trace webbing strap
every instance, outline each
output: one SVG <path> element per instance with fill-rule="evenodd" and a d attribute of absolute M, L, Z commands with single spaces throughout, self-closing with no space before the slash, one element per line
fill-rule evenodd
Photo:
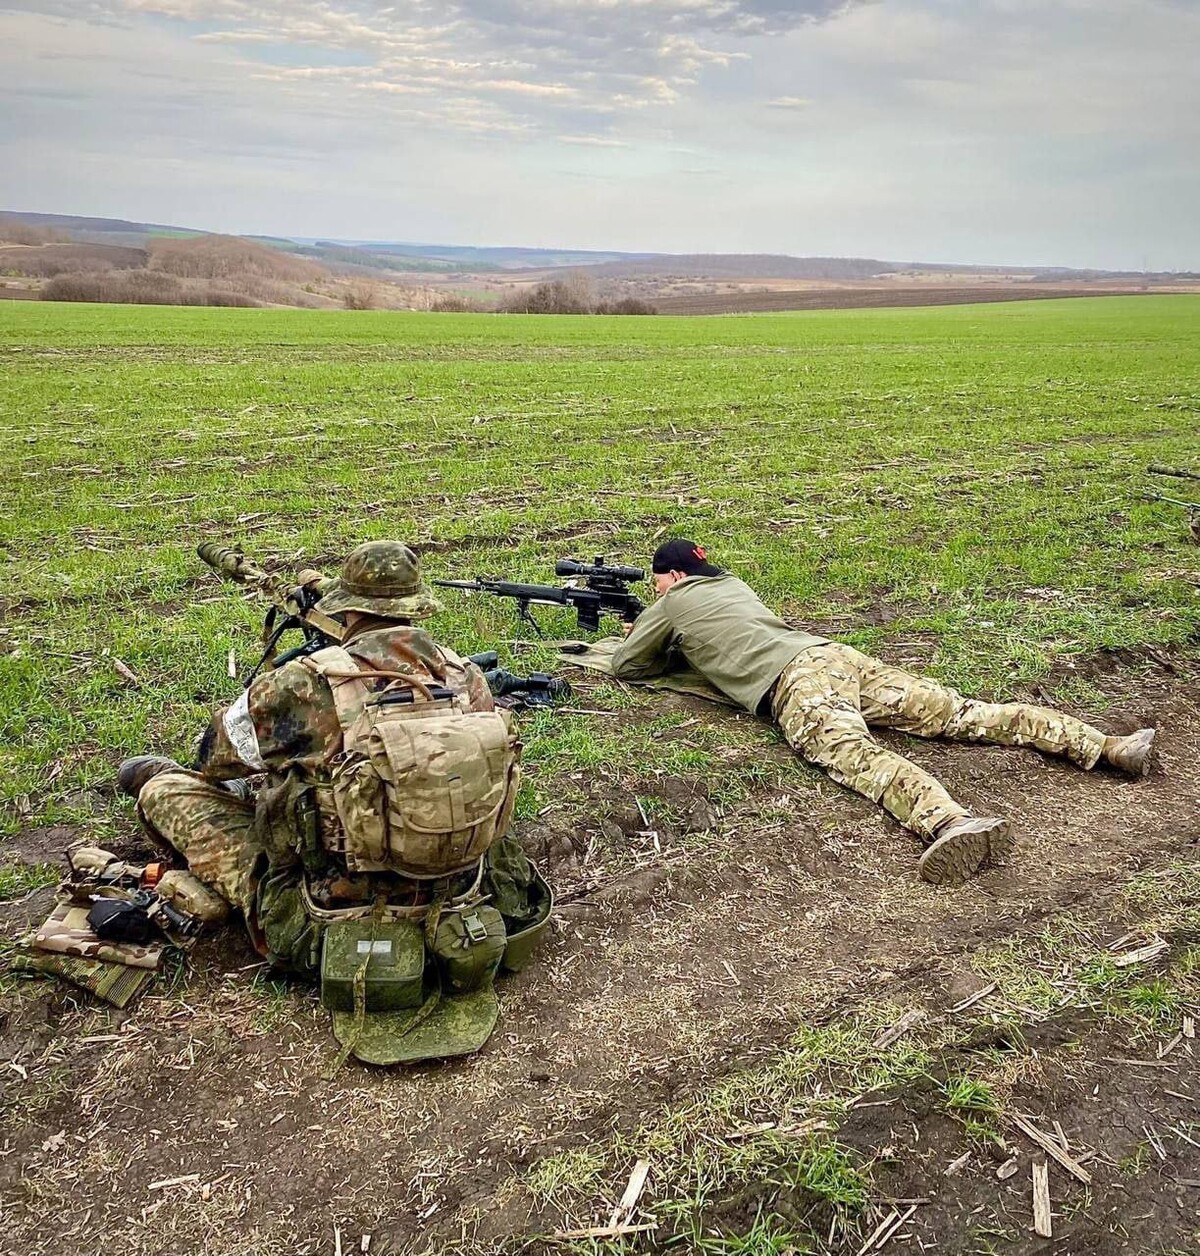
<path fill-rule="evenodd" d="M 385 687 L 384 692 L 391 691 L 395 686 L 395 682 L 400 682 L 418 691 L 426 701 L 434 701 L 430 686 L 416 676 L 409 673 L 390 669 L 376 669 L 372 668 L 357 672 L 350 676 L 344 676 L 340 673 L 328 673 L 338 679 L 340 684 L 342 679 L 351 679 L 365 676 L 369 678 L 378 677 L 392 679 L 393 683 Z"/>
<path fill-rule="evenodd" d="M 373 954 L 379 914 L 376 910 L 372 917 L 372 927 L 369 942 L 362 961 L 355 972 L 352 983 L 354 1010 L 354 1021 L 337 1057 L 326 1075 L 325 1080 L 330 1080 L 343 1066 L 359 1040 L 365 1023 L 366 1009 L 366 979 L 368 967 Z"/>
<path fill-rule="evenodd" d="M 299 661 L 310 671 L 326 680 L 331 690 L 339 723 L 345 736 L 362 713 L 366 701 L 371 695 L 371 689 L 347 651 L 339 646 L 329 646 Z"/>
<path fill-rule="evenodd" d="M 472 827 L 467 815 L 462 777 L 457 775 L 447 780 L 447 790 L 450 801 L 454 829 L 460 831 L 466 831 Z"/>

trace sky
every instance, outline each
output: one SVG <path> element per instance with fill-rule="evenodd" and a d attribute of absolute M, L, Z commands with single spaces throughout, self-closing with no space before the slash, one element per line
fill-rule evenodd
<path fill-rule="evenodd" d="M 740 252 L 1135 269 L 1200 269 L 1200 0 L 445 0 L 0 0 L 0 208 L 127 218 L 244 234 L 666 252 Z"/>

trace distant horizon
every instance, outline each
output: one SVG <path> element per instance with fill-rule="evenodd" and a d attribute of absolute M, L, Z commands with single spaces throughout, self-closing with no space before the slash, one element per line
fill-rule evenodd
<path fill-rule="evenodd" d="M 955 267 L 1004 271 L 1042 270 L 1087 271 L 1115 274 L 1196 274 L 1191 268 L 1148 269 L 1116 266 L 1074 266 L 1058 262 L 980 262 L 954 258 L 946 260 L 927 257 L 887 257 L 878 252 L 837 254 L 819 253 L 785 253 L 764 249 L 722 250 L 718 249 L 688 250 L 622 249 L 588 246 L 499 243 L 484 244 L 460 241 L 344 236 L 329 234 L 289 234 L 278 230 L 258 231 L 224 230 L 132 217 L 126 214 L 70 213 L 60 211 L 15 209 L 0 207 L 0 216 L 116 222 L 136 227 L 232 236 L 250 239 L 278 239 L 306 245 L 322 242 L 350 247 L 389 246 L 418 249 L 525 252 L 612 256 L 625 258 L 690 257 L 777 257 L 798 260 L 875 261 L 889 265 Z"/>

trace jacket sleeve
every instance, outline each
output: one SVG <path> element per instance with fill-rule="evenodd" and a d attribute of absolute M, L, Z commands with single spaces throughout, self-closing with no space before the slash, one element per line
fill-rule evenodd
<path fill-rule="evenodd" d="M 633 680 L 662 674 L 672 668 L 676 633 L 664 599 L 660 598 L 638 617 L 630 634 L 618 647 L 612 658 L 612 674 L 619 679 Z"/>
<path fill-rule="evenodd" d="M 232 704 L 216 713 L 202 741 L 198 771 L 208 779 L 221 780 L 253 775 L 266 770 L 281 771 L 294 764 L 316 769 L 340 743 L 341 731 L 329 684 L 298 663 L 289 663 L 276 670 L 265 672 Z"/>

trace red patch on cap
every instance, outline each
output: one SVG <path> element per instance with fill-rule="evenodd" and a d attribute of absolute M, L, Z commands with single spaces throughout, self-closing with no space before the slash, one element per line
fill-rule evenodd
<path fill-rule="evenodd" d="M 692 551 L 694 556 L 698 559 L 702 561 L 706 560 L 706 552 L 704 548 L 700 546 L 695 546 Z"/>

